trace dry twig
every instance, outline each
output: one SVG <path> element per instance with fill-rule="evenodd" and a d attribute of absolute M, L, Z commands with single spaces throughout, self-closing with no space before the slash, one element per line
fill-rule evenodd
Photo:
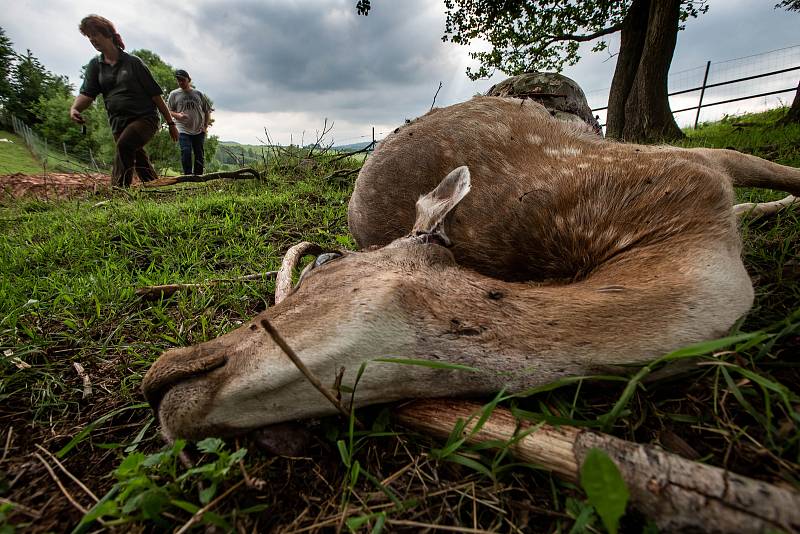
<path fill-rule="evenodd" d="M 351 415 L 348 411 L 337 399 L 305 365 L 291 348 L 274 328 L 265 317 L 260 323 L 262 327 L 266 330 L 275 342 L 290 359 L 313 386 L 324 395 L 338 411 L 348 419 Z M 360 429 L 366 428 L 355 418 L 355 425 Z"/>
<path fill-rule="evenodd" d="M 148 300 L 152 300 L 162 298 L 166 298 L 181 290 L 201 288 L 206 286 L 224 283 L 232 283 L 246 281 L 256 280 L 277 275 L 279 271 L 268 271 L 268 272 L 252 274 L 239 277 L 220 279 L 211 279 L 198 283 L 182 283 L 139 287 L 135 291 L 136 295 Z"/>
<path fill-rule="evenodd" d="M 60 480 L 46 460 L 42 456 L 35 452 L 34 455 L 44 466 L 54 481 L 55 481 L 62 493 L 73 506 L 83 514 L 87 514 L 88 510 L 78 503 L 67 489 L 63 485 Z"/>
<path fill-rule="evenodd" d="M 81 379 L 83 384 L 82 398 L 86 399 L 92 395 L 93 391 L 91 381 L 83 366 L 77 362 L 73 362 L 73 366 Z"/>
<path fill-rule="evenodd" d="M 239 487 L 246 481 L 240 480 L 223 493 L 195 513 L 175 534 L 182 534 L 184 533 L 202 518 L 202 516 Z"/>
<path fill-rule="evenodd" d="M 64 474 L 65 474 L 74 482 L 88 495 L 96 502 L 100 502 L 98 498 L 88 487 L 86 487 L 83 483 L 64 467 L 62 463 L 49 451 L 37 443 L 35 446 L 45 453 L 51 458 Z"/>

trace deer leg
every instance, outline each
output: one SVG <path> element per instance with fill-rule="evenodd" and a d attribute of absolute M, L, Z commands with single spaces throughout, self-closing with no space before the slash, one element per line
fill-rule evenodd
<path fill-rule="evenodd" d="M 690 155 L 690 159 L 697 161 L 712 169 L 725 172 L 730 178 L 732 185 L 739 187 L 759 187 L 780 190 L 796 195 L 800 195 L 800 169 L 775 163 L 758 157 L 741 153 L 733 150 L 720 149 L 696 148 L 694 149 L 685 149 L 684 153 Z"/>
<path fill-rule="evenodd" d="M 734 213 L 737 217 L 741 218 L 745 216 L 756 217 L 767 215 L 771 215 L 783 209 L 796 204 L 800 205 L 800 198 L 790 195 L 782 199 L 777 201 L 758 203 L 746 203 L 738 204 L 733 206 Z"/>

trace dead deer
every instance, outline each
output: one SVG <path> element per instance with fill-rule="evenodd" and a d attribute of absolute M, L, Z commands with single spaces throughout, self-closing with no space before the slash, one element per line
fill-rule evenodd
<path fill-rule="evenodd" d="M 142 387 L 168 436 L 192 438 L 237 434 L 283 421 L 332 414 L 337 409 L 314 389 L 261 326 L 266 318 L 323 384 L 333 384 L 341 368 L 346 369 L 342 383 L 353 385 L 360 366 L 369 361 L 354 396 L 358 406 L 410 398 L 469 396 L 521 389 L 615 365 L 645 362 L 684 345 L 721 336 L 752 306 L 753 290 L 742 260 L 732 186 L 763 186 L 800 194 L 800 170 L 727 150 L 639 146 L 603 140 L 579 125 L 554 120 L 535 102 L 480 96 L 461 104 L 430 112 L 384 140 L 360 173 L 349 209 L 350 229 L 366 251 L 328 255 L 302 277 L 298 285 L 288 296 L 241 327 L 212 341 L 165 352 L 147 373 Z M 467 366 L 469 371 L 393 363 L 391 359 L 424 360 Z"/>

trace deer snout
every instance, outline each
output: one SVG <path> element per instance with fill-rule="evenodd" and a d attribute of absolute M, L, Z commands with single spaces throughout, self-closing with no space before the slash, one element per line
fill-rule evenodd
<path fill-rule="evenodd" d="M 157 415 L 160 403 L 167 391 L 179 382 L 205 374 L 226 364 L 228 359 L 225 351 L 222 347 L 206 348 L 201 345 L 195 346 L 171 349 L 163 353 L 150 368 L 143 379 L 142 390 L 144 395 Z"/>

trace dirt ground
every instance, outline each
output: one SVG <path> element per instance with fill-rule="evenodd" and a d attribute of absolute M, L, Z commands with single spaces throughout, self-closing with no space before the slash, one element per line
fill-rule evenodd
<path fill-rule="evenodd" d="M 16 173 L 7 175 L 0 175 L 0 200 L 6 200 L 10 198 L 31 197 L 42 199 L 69 198 L 90 195 L 102 190 L 109 189 L 111 177 L 105 174 L 97 173 L 72 174 L 66 173 L 28 174 Z M 134 181 L 134 185 L 138 185 L 138 179 Z"/>

